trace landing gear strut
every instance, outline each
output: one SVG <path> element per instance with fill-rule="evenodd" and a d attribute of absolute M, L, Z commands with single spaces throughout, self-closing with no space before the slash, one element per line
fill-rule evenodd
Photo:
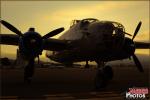
<path fill-rule="evenodd" d="M 113 77 L 113 71 L 111 67 L 109 66 L 102 66 L 100 69 L 100 65 L 98 65 L 98 69 L 96 74 L 95 83 L 95 88 L 98 89 L 105 88 L 108 84 L 108 83 Z M 98 62 L 97 64 L 99 64 Z M 103 65 L 104 65 L 104 64 L 103 63 Z M 102 69 L 102 67 L 103 67 L 103 68 Z"/>
<path fill-rule="evenodd" d="M 88 63 L 88 61 L 86 61 L 86 63 L 85 68 L 89 68 L 90 67 Z"/>
<path fill-rule="evenodd" d="M 32 60 L 29 60 L 28 64 L 24 69 L 24 82 L 30 83 L 32 79 L 32 77 L 34 73 L 34 59 L 30 59 Z"/>

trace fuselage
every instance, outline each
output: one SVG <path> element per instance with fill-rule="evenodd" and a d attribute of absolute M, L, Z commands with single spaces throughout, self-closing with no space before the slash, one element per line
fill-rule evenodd
<path fill-rule="evenodd" d="M 92 61 L 99 60 L 107 62 L 108 61 L 123 59 L 129 57 L 129 52 L 125 51 L 125 40 L 128 40 L 128 38 L 125 38 L 125 33 L 124 35 L 125 30 L 123 25 L 119 23 L 110 21 L 100 21 L 96 19 L 85 19 L 81 20 L 74 20 L 69 30 L 68 30 L 58 39 L 70 41 L 70 43 L 68 44 L 72 45 L 72 49 L 68 49 L 57 52 L 56 51 L 52 53 L 47 52 L 46 55 L 46 56 L 55 61 L 63 63 L 67 62 L 71 62 L 90 61 L 88 60 Z"/>

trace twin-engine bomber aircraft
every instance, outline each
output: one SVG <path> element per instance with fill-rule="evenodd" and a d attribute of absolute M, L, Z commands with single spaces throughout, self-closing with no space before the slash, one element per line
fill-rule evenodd
<path fill-rule="evenodd" d="M 19 53 L 23 59 L 27 60 L 29 62 L 28 63 L 24 70 L 24 79 L 29 82 L 31 77 L 33 76 L 34 68 L 34 62 L 35 58 L 39 56 L 42 52 L 44 50 L 53 51 L 53 53 L 46 52 L 46 56 L 52 60 L 62 63 L 68 66 L 71 66 L 73 62 L 87 61 L 86 62 L 85 68 L 89 68 L 88 60 L 89 61 L 94 61 L 98 64 L 97 69 L 98 69 L 96 79 L 96 88 L 100 88 L 106 86 L 107 81 L 113 78 L 113 72 L 111 67 L 109 66 L 105 66 L 106 62 L 125 59 L 133 57 L 134 63 L 135 61 L 136 66 L 140 72 L 144 71 L 142 66 L 138 59 L 134 53 L 136 48 L 143 49 L 149 49 L 150 47 L 150 43 L 137 42 L 133 41 L 139 30 L 141 26 L 142 22 L 139 22 L 133 36 L 125 31 L 125 29 L 123 25 L 117 22 L 107 21 L 100 21 L 96 19 L 90 18 L 86 18 L 88 19 L 78 20 L 73 20 L 73 22 L 69 30 L 64 33 L 59 39 L 57 39 L 49 38 L 55 35 L 56 35 L 64 30 L 64 28 L 60 28 L 48 33 L 42 37 L 39 33 L 35 32 L 34 28 L 29 28 L 29 31 L 23 34 L 16 28 L 14 26 L 3 20 L 1 20 L 1 24 L 2 24 L 10 30 L 17 34 L 0 34 L 1 39 L 0 44 L 13 45 L 18 45 L 19 47 Z M 125 37 L 125 35 L 128 35 L 133 37 L 131 38 Z"/>

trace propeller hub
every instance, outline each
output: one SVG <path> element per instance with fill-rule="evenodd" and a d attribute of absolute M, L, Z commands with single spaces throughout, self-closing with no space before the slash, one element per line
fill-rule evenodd
<path fill-rule="evenodd" d="M 34 32 L 34 30 L 30 28 L 28 32 L 26 32 L 22 38 L 19 39 L 21 39 L 20 42 L 21 42 L 19 48 L 20 46 L 20 50 L 22 50 L 23 55 L 25 55 L 29 57 L 32 57 L 30 56 L 35 57 L 37 57 L 40 53 L 41 55 L 41 53 L 43 49 L 43 42 L 42 38 L 40 34 L 36 32 Z"/>
<path fill-rule="evenodd" d="M 133 41 L 129 38 L 125 37 L 127 38 L 125 38 L 124 49 L 129 56 L 133 55 L 135 51 L 135 45 Z"/>

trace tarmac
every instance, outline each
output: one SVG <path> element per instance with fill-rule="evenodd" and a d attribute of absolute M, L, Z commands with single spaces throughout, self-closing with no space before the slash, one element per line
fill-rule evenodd
<path fill-rule="evenodd" d="M 1 93 L 0 100 L 125 100 L 126 94 L 126 90 L 127 92 L 129 88 L 136 87 L 140 88 L 143 87 L 149 88 L 149 82 L 150 84 L 149 75 L 150 63 L 143 60 L 142 62 L 141 60 L 143 67 L 144 65 L 144 73 L 140 73 L 132 61 L 129 63 L 124 62 L 124 63 L 119 62 L 110 64 L 108 64 L 112 66 L 114 73 L 114 77 L 109 83 L 107 87 L 99 90 L 99 91 L 95 90 L 94 83 L 95 78 L 96 74 L 96 68 L 88 68 L 90 69 L 79 68 L 36 68 L 35 71 L 31 84 L 25 84 L 23 78 L 23 70 L 22 68 L 10 69 L 0 69 L 0 73 L 1 77 L 0 76 L 1 86 Z M 148 97 L 147 99 L 144 100 L 148 100 Z"/>

